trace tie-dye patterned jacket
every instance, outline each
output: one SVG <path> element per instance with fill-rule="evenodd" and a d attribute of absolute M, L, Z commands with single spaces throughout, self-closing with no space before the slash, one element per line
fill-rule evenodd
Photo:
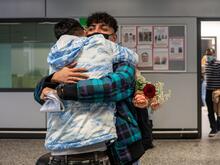
<path fill-rule="evenodd" d="M 63 101 L 65 106 L 65 112 L 58 112 L 48 113 L 47 128 L 47 132 L 45 144 L 46 148 L 51 151 L 64 151 L 108 141 L 117 138 L 115 126 L 115 119 L 114 115 L 116 107 L 115 102 L 95 103 L 89 103 L 66 100 L 68 101 Z M 68 35 L 63 35 L 51 49 L 48 58 L 48 63 L 50 67 L 50 74 L 75 61 L 77 62 L 77 67 L 83 67 L 87 69 L 87 73 L 90 79 L 102 77 L 113 71 L 112 64 L 123 62 L 128 62 L 134 65 L 137 65 L 137 54 L 126 48 L 107 40 L 101 35 L 95 35 L 87 38 L 85 37 L 79 37 Z"/>

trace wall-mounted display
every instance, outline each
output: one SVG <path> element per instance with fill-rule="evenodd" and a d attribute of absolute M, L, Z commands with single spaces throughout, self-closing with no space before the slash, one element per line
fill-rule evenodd
<path fill-rule="evenodd" d="M 153 38 L 153 27 L 151 26 L 141 26 L 137 27 L 138 44 L 137 42 L 138 45 L 145 44 L 152 44 Z"/>
<path fill-rule="evenodd" d="M 136 51 L 139 57 L 138 56 L 139 61 L 137 67 L 142 72 L 186 72 L 186 49 L 185 45 L 186 39 L 186 29 L 185 25 L 168 25 L 150 24 L 148 25 L 120 25 L 120 29 L 119 33 L 120 37 L 120 41 L 122 45 Z"/>
<path fill-rule="evenodd" d="M 153 51 L 153 69 L 156 70 L 168 70 L 168 49 L 166 48 L 155 48 Z"/>
<path fill-rule="evenodd" d="M 155 26 L 154 29 L 154 45 L 152 46 L 157 47 L 168 47 L 168 29 L 167 25 L 166 27 L 159 26 Z"/>
<path fill-rule="evenodd" d="M 170 38 L 169 41 L 169 59 L 172 60 L 183 60 L 184 58 L 184 38 Z"/>
<path fill-rule="evenodd" d="M 139 57 L 138 59 L 139 59 L 138 67 L 152 67 L 152 47 L 149 45 L 144 46 L 146 45 L 140 45 L 138 46 L 137 47 L 137 53 Z"/>
<path fill-rule="evenodd" d="M 136 47 L 136 27 L 134 26 L 123 26 L 121 29 L 121 42 L 123 46 L 129 47 L 131 48 Z"/>

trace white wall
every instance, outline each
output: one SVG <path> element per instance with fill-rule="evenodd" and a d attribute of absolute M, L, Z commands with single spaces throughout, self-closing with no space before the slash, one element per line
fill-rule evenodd
<path fill-rule="evenodd" d="M 120 24 L 141 24 L 145 23 L 160 24 L 169 24 L 186 25 L 187 31 L 187 51 L 186 55 L 187 65 L 186 72 L 181 73 L 145 74 L 151 78 L 156 80 L 158 75 L 161 81 L 164 81 L 173 92 L 169 103 L 166 104 L 164 111 L 159 111 L 155 116 L 155 128 L 184 128 L 197 129 L 198 114 L 197 99 L 196 95 L 197 91 L 197 40 L 196 17 L 220 17 L 219 5 L 220 6 L 219 0 L 187 0 L 183 1 L 179 0 L 125 0 L 119 0 L 105 1 L 95 0 L 91 1 L 83 0 L 79 1 L 75 0 L 37 0 L 9 0 L 7 1 L 0 1 L 0 18 L 46 18 L 75 17 L 86 16 L 96 11 L 105 11 L 117 18 Z M 1 91 L 0 96 L 4 103 L 1 110 L 0 127 L 11 127 L 44 128 L 45 126 L 45 116 L 39 113 L 39 105 L 34 102 L 33 99 L 32 93 L 2 93 Z M 11 123 L 11 115 L 5 112 L 10 112 L 10 114 L 19 114 L 23 117 L 19 117 L 17 122 L 14 118 Z M 32 125 L 29 124 L 31 119 L 37 119 Z"/>
<path fill-rule="evenodd" d="M 0 92 L 0 106 L 1 104 L 0 113 L 0 128 L 46 128 L 46 121 L 45 123 L 46 114 L 44 113 L 40 113 L 39 108 L 40 110 L 40 105 L 34 101 L 33 97 L 33 93 L 29 92 Z"/>
<path fill-rule="evenodd" d="M 86 16 L 94 12 L 101 11 L 105 11 L 114 16 L 121 17 L 119 16 L 126 17 L 134 17 L 145 16 L 149 17 L 154 16 L 164 17 L 169 16 L 174 17 L 172 16 L 203 17 L 215 17 L 220 16 L 220 9 L 219 11 L 220 5 L 219 0 L 108 0 L 110 1 L 104 0 L 94 0 L 90 1 L 86 0 L 46 0 L 46 17 L 52 18 L 61 17 L 65 17 L 76 16 L 74 17 Z M 13 0 L 18 4 L 17 0 Z M 0 12 L 1 15 L 1 9 Z"/>
<path fill-rule="evenodd" d="M 220 60 L 220 21 L 202 21 L 201 24 L 201 36 L 203 37 L 210 36 L 208 37 L 212 36 L 216 36 L 217 38 L 217 59 Z"/>

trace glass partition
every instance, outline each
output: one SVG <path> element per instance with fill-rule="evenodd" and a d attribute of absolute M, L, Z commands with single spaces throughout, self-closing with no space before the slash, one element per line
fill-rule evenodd
<path fill-rule="evenodd" d="M 51 46 L 56 41 L 53 31 L 53 27 L 56 22 L 55 21 L 47 22 L 43 21 L 29 22 L 19 22 L 0 22 L 0 89 L 30 89 L 34 88 L 37 82 L 44 76 L 48 74 L 47 56 Z"/>

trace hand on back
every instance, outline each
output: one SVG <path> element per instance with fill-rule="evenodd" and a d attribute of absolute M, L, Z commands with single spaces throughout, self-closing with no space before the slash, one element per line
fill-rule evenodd
<path fill-rule="evenodd" d="M 81 80 L 84 80 L 88 78 L 88 74 L 87 76 L 85 73 L 87 70 L 84 68 L 75 68 L 76 64 L 75 62 L 73 63 L 68 66 L 67 66 L 56 72 L 54 74 L 51 80 L 52 82 L 65 83 L 76 83 Z"/>

